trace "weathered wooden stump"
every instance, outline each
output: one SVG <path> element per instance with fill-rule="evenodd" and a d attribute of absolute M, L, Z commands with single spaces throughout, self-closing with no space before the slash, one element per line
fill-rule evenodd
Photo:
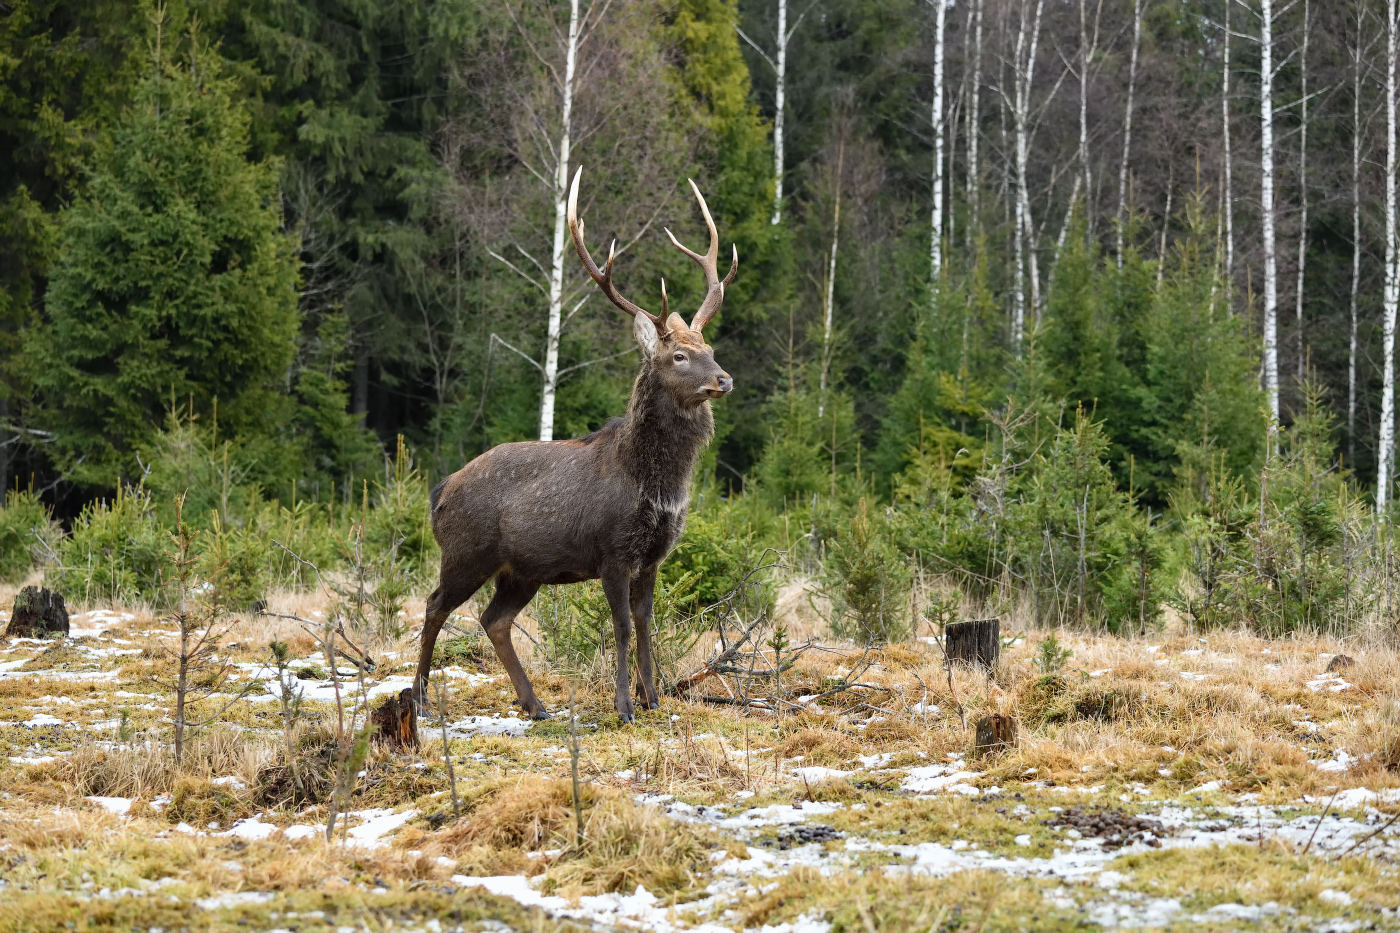
<path fill-rule="evenodd" d="M 949 660 L 971 666 L 981 666 L 989 673 L 994 672 L 1001 646 L 999 618 L 980 620 L 972 620 L 948 624 L 945 628 L 945 649 Z"/>
<path fill-rule="evenodd" d="M 1331 673 L 1339 672 L 1350 668 L 1355 665 L 1354 659 L 1344 654 L 1338 654 L 1333 657 L 1326 668 L 1326 672 Z"/>
<path fill-rule="evenodd" d="M 373 741 L 388 745 L 394 751 L 416 750 L 419 746 L 417 728 L 417 713 L 411 688 L 405 688 L 400 693 L 391 696 L 371 713 Z"/>
<path fill-rule="evenodd" d="M 11 618 L 5 633 L 7 637 L 34 637 L 41 638 L 53 635 L 68 635 L 70 630 L 69 619 L 63 596 L 59 593 L 35 586 L 27 586 L 16 595 Z"/>
<path fill-rule="evenodd" d="M 981 718 L 975 723 L 975 743 L 974 754 L 979 757 L 995 753 L 1014 746 L 1017 740 L 1017 723 L 1013 717 L 1001 714 L 992 714 Z"/>

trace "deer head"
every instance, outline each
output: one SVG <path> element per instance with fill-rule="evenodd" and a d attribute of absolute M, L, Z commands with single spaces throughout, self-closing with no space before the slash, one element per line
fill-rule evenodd
<path fill-rule="evenodd" d="M 612 281 L 616 242 L 611 244 L 607 261 L 600 271 L 585 246 L 583 221 L 576 215 L 581 167 L 575 172 L 569 191 L 567 217 L 575 248 L 586 271 L 612 303 L 633 318 L 633 333 L 650 366 L 664 385 L 684 404 L 697 405 L 708 399 L 721 397 L 733 389 L 733 379 L 715 362 L 712 348 L 705 341 L 701 330 L 722 306 L 726 289 L 736 276 L 738 263 L 737 246 L 733 247 L 733 259 L 727 276 L 721 281 L 717 272 L 718 237 L 715 225 L 706 203 L 694 181 L 690 182 L 708 228 L 710 240 L 707 252 L 703 256 L 682 245 L 668 229 L 666 233 L 674 246 L 699 264 L 706 278 L 708 292 L 688 326 L 679 314 L 669 311 L 664 279 L 661 284 L 662 314 L 655 315 L 622 296 Z"/>

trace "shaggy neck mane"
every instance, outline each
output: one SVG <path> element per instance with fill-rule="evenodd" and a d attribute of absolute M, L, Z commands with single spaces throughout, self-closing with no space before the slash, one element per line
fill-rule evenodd
<path fill-rule="evenodd" d="M 688 489 L 695 461 L 713 435 L 714 423 L 709 400 L 689 408 L 681 407 L 661 384 L 660 377 L 652 365 L 647 364 L 638 375 L 619 434 L 619 450 L 626 469 L 639 483 L 645 496 L 670 498 Z"/>

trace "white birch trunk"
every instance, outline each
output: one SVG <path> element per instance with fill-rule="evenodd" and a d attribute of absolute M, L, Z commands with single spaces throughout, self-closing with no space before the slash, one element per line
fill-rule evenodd
<path fill-rule="evenodd" d="M 823 417 L 829 378 L 834 320 L 834 284 L 837 267 L 845 135 L 845 126 L 839 143 L 833 215 L 833 225 L 828 267 L 826 280 L 822 356 L 819 383 L 819 418 Z"/>
<path fill-rule="evenodd" d="M 1093 201 L 1092 174 L 1089 154 L 1087 104 L 1089 71 L 1094 52 L 1089 42 L 1087 26 L 1086 0 L 1079 0 L 1080 54 L 1079 137 L 1079 151 L 1086 201 Z M 1088 211 L 1085 216 L 1093 216 Z"/>
<path fill-rule="evenodd" d="M 1034 228 L 1030 209 L 1028 167 L 1030 122 L 1030 97 L 1044 0 L 1037 0 L 1032 22 L 1027 22 L 1027 4 L 1023 4 L 1015 52 L 1013 123 L 1016 167 L 1015 222 L 1015 280 L 1013 298 L 1013 339 L 1018 355 L 1023 331 L 1026 325 L 1026 278 L 1027 252 L 1029 252 L 1031 303 L 1032 314 L 1038 311 L 1038 271 L 1034 249 Z"/>
<path fill-rule="evenodd" d="M 944 56 L 945 44 L 946 0 L 931 0 L 935 6 L 934 86 L 931 118 L 934 132 L 934 156 L 931 229 L 930 240 L 930 264 L 932 289 L 935 299 L 941 282 L 943 258 L 942 254 L 944 225 L 944 154 L 945 132 L 944 107 Z"/>
<path fill-rule="evenodd" d="M 1234 246 L 1231 131 L 1229 96 L 1230 90 L 1230 11 L 1233 3 L 1227 2 L 1225 6 L 1225 33 L 1223 39 L 1222 91 L 1221 97 L 1223 144 L 1223 205 L 1225 236 L 1225 300 L 1227 315 L 1233 317 L 1234 261 Z"/>
<path fill-rule="evenodd" d="M 967 191 L 971 217 L 968 226 L 968 247 L 972 247 L 981 225 L 981 211 L 980 187 L 981 175 L 979 156 L 980 132 L 980 88 L 982 80 L 982 49 L 984 0 L 975 0 L 973 39 L 973 72 L 971 81 L 968 116 L 968 148 Z"/>
<path fill-rule="evenodd" d="M 1134 0 L 1133 40 L 1131 45 L 1129 78 L 1125 111 L 1123 145 L 1119 169 L 1119 194 L 1116 220 L 1115 247 L 1117 266 L 1122 268 L 1124 249 L 1124 226 L 1127 221 L 1126 214 L 1129 161 L 1137 63 L 1139 51 L 1144 0 Z"/>
<path fill-rule="evenodd" d="M 1298 243 L 1297 274 L 1295 301 L 1295 325 L 1297 341 L 1296 381 L 1301 386 L 1305 378 L 1304 301 L 1305 271 L 1309 209 L 1307 161 L 1308 107 L 1308 53 L 1310 33 L 1310 0 L 1304 0 L 1304 20 L 1300 67 L 1301 72 L 1300 135 L 1300 225 Z"/>
<path fill-rule="evenodd" d="M 1362 127 L 1360 122 L 1361 54 L 1363 37 L 1364 7 L 1358 7 L 1356 48 L 1354 48 L 1353 91 L 1352 201 L 1353 256 L 1350 301 L 1347 422 L 1348 428 L 1348 458 L 1355 464 L 1355 436 L 1357 339 L 1358 327 L 1358 302 L 1361 259 L 1360 184 Z"/>
<path fill-rule="evenodd" d="M 1277 325 L 1277 260 L 1274 179 L 1274 127 L 1272 98 L 1274 77 L 1273 52 L 1273 0 L 1261 0 L 1260 41 L 1261 58 L 1260 79 L 1261 177 L 1261 216 L 1263 240 L 1264 277 L 1263 316 L 1263 388 L 1267 398 L 1271 418 L 1270 433 L 1277 429 L 1280 412 Z"/>
<path fill-rule="evenodd" d="M 543 369 L 539 437 L 541 441 L 552 441 L 555 404 L 558 382 L 558 359 L 561 327 L 567 209 L 567 199 L 572 101 L 579 35 L 579 0 L 570 0 L 570 15 L 562 93 L 561 130 L 556 152 L 555 181 L 555 218 L 549 286 L 547 336 Z"/>
<path fill-rule="evenodd" d="M 776 74 L 775 87 L 774 150 L 775 196 L 771 224 L 776 225 L 780 223 L 782 206 L 784 169 L 785 74 L 786 70 L 786 53 L 789 37 L 787 27 L 787 0 L 778 0 L 778 19 L 776 60 L 774 68 Z"/>
<path fill-rule="evenodd" d="M 1378 446 L 1377 510 L 1383 518 L 1387 507 L 1393 460 L 1394 432 L 1394 384 L 1395 378 L 1394 351 L 1397 307 L 1396 230 L 1396 189 L 1397 165 L 1395 149 L 1397 138 L 1396 85 L 1397 73 L 1397 0 L 1387 0 L 1386 156 L 1385 209 L 1385 279 L 1383 301 L 1383 381 Z"/>

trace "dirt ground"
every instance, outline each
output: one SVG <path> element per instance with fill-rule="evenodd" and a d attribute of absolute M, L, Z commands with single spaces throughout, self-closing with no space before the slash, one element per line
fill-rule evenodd
<path fill-rule="evenodd" d="M 1400 928 L 1400 655 L 1379 638 L 1267 640 L 1236 632 L 1165 631 L 1134 639 L 1003 627 L 1005 646 L 994 673 L 956 667 L 951 681 L 932 637 L 871 652 L 820 640 L 781 676 L 787 703 L 778 711 L 742 706 L 743 693 L 766 702 L 772 682 L 716 678 L 621 725 L 603 677 L 566 677 L 532 661 L 532 677 L 553 718 L 535 724 L 518 718 L 510 684 L 479 637 L 455 640 L 440 672 L 446 716 L 422 718 L 418 752 L 369 751 L 332 842 L 324 838 L 337 752 L 334 724 L 409 684 L 417 651 L 412 632 L 368 646 L 378 663 L 362 684 L 349 668 L 338 684 L 310 634 L 293 620 L 256 616 L 237 621 L 217 651 L 228 677 L 212 681 L 188 718 L 200 722 L 178 767 L 171 755 L 173 624 L 139 607 L 77 607 L 68 639 L 0 640 L 0 930 L 517 930 L 589 929 L 826 931 L 1160 928 L 1341 931 Z M 305 710 L 288 743 L 268 642 L 286 640 Z M 1020 730 L 1015 747 L 977 757 L 972 723 L 990 712 L 1013 716 Z M 778 599 L 795 645 L 820 637 L 820 620 L 796 581 Z M 318 621 L 328 608 L 317 596 L 282 594 L 269 609 Z M 1050 633 L 1072 652 L 1061 668 L 1036 662 Z M 572 734 L 576 732 L 580 800 L 574 807 Z M 697 667 L 712 646 L 705 642 L 687 663 Z"/>

